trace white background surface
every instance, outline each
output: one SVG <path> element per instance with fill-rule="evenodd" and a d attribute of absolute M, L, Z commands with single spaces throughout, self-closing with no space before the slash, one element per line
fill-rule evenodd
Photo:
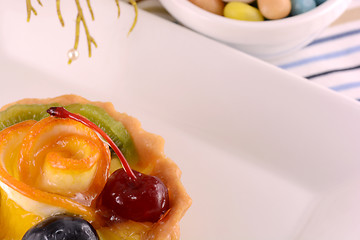
<path fill-rule="evenodd" d="M 255 59 L 144 12 L 140 12 L 139 21 L 133 33 L 127 37 L 127 32 L 132 22 L 133 9 L 123 4 L 121 19 L 116 18 L 116 10 L 114 1 L 93 2 L 96 21 L 89 24 L 90 30 L 99 46 L 93 53 L 93 57 L 88 60 L 84 35 L 81 36 L 80 59 L 71 65 L 67 65 L 66 53 L 73 46 L 75 10 L 73 3 L 62 1 L 62 7 L 66 28 L 61 28 L 56 15 L 54 2 L 46 1 L 43 8 L 36 6 L 39 14 L 26 24 L 25 2 L 0 0 L 0 7 L 0 101 L 1 105 L 26 97 L 51 97 L 66 93 L 78 94 L 92 100 L 111 101 L 119 111 L 126 112 L 140 119 L 145 129 L 163 136 L 166 141 L 166 154 L 179 165 L 183 172 L 183 182 L 193 200 L 193 205 L 182 221 L 182 240 L 211 239 L 284 240 L 290 239 L 305 240 L 360 239 L 360 200 L 358 174 L 360 167 L 358 143 L 360 139 L 360 110 L 355 101 L 347 99 Z"/>

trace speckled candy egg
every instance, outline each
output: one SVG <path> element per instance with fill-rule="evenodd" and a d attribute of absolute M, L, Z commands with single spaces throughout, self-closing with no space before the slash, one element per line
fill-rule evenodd
<path fill-rule="evenodd" d="M 309 11 L 315 8 L 316 6 L 315 0 L 291 0 L 292 9 L 291 10 L 291 15 L 298 15 Z"/>
<path fill-rule="evenodd" d="M 319 5 L 325 2 L 327 0 L 315 0 L 317 6 L 318 5 Z"/>

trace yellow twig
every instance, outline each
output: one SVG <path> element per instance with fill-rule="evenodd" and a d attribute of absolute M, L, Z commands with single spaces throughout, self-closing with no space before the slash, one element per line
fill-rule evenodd
<path fill-rule="evenodd" d="M 80 35 L 80 25 L 82 24 L 84 28 L 87 39 L 89 58 L 92 54 L 92 44 L 97 48 L 97 44 L 95 40 L 91 35 L 84 17 L 82 8 L 81 7 L 80 0 L 75 0 L 76 6 L 77 6 L 78 14 L 76 19 L 75 40 L 74 46 L 74 50 L 78 50 Z M 32 5 L 31 0 L 26 0 L 27 20 L 29 22 L 32 14 L 37 15 L 36 11 Z M 135 0 L 128 0 L 134 6 L 135 15 L 133 23 L 128 33 L 129 34 L 132 32 L 137 22 L 138 16 L 138 8 Z M 60 0 L 56 0 L 56 9 L 59 21 L 63 27 L 64 25 L 64 20 L 62 16 L 60 4 Z M 94 14 L 92 9 L 90 0 L 86 0 L 87 6 L 91 15 L 93 21 L 94 19 Z M 115 0 L 116 5 L 118 10 L 118 17 L 120 17 L 120 4 L 119 0 Z M 42 6 L 41 0 L 37 0 L 38 4 Z M 69 59 L 68 63 L 70 64 L 73 59 Z"/>
<path fill-rule="evenodd" d="M 94 15 L 91 5 L 90 0 L 86 0 L 88 8 L 90 12 L 92 19 L 93 21 L 94 19 Z"/>
<path fill-rule="evenodd" d="M 80 28 L 81 18 L 79 14 L 78 13 L 76 20 L 75 38 L 74 49 L 77 50 L 78 48 L 79 41 L 80 35 Z M 71 64 L 72 63 L 72 59 L 70 58 L 69 57 L 68 64 Z"/>
<path fill-rule="evenodd" d="M 120 16 L 120 5 L 119 0 L 115 0 L 117 6 L 118 12 L 118 19 Z"/>
<path fill-rule="evenodd" d="M 31 14 L 33 11 L 34 15 L 37 15 L 37 13 L 35 9 L 33 7 L 31 3 L 31 0 L 26 0 L 27 14 L 27 22 L 31 21 L 30 20 Z"/>
<path fill-rule="evenodd" d="M 77 50 L 78 48 L 79 41 L 80 35 L 80 28 L 81 18 L 79 14 L 77 15 L 76 24 L 75 36 L 75 40 L 74 49 Z"/>
<path fill-rule="evenodd" d="M 78 44 L 79 40 L 79 34 L 80 30 L 79 28 L 81 21 L 82 23 L 87 37 L 88 49 L 89 57 L 91 57 L 92 51 L 92 43 L 96 48 L 97 46 L 97 45 L 94 39 L 90 34 L 88 27 L 85 20 L 81 6 L 79 0 L 75 0 L 78 11 L 77 25 L 76 30 L 76 37 L 74 49 L 77 49 Z"/>
<path fill-rule="evenodd" d="M 132 32 L 137 22 L 138 14 L 138 8 L 135 0 L 129 0 L 130 2 L 133 6 L 134 7 L 135 15 L 133 23 L 128 33 L 128 35 Z"/>
<path fill-rule="evenodd" d="M 62 26 L 64 26 L 64 21 L 61 13 L 60 4 L 60 0 L 56 0 L 56 6 L 58 18 Z"/>

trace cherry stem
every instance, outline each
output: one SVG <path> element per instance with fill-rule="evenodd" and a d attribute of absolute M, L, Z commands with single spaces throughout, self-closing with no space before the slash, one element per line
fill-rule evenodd
<path fill-rule="evenodd" d="M 54 116 L 60 118 L 68 118 L 79 122 L 85 125 L 86 126 L 91 128 L 97 132 L 106 140 L 117 155 L 119 158 L 126 174 L 133 180 L 137 179 L 135 175 L 124 156 L 120 150 L 110 137 L 99 127 L 90 121 L 86 118 L 80 115 L 72 113 L 66 110 L 65 108 L 61 107 L 52 107 L 47 110 L 47 112 L 52 116 Z"/>

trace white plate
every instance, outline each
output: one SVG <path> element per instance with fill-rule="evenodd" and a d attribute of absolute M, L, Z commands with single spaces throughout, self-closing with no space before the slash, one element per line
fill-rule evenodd
<path fill-rule="evenodd" d="M 357 103 L 234 50 L 181 27 L 140 11 L 139 21 L 133 33 L 127 38 L 127 33 L 133 18 L 133 10 L 128 5 L 122 5 L 122 16 L 117 20 L 114 1 L 93 1 L 96 22 L 89 22 L 90 30 L 99 45 L 90 60 L 86 56 L 86 44 L 82 34 L 80 46 L 81 58 L 70 66 L 66 62 L 66 52 L 73 45 L 75 12 L 72 1 L 61 1 L 66 27 L 61 29 L 55 13 L 54 1 L 46 1 L 43 8 L 37 7 L 39 15 L 26 24 L 25 1 L 14 1 L 0 0 L 0 53 L 1 105 L 26 97 L 51 97 L 66 93 L 76 93 L 92 100 L 112 101 L 118 110 L 126 112 L 140 119 L 145 129 L 163 136 L 166 140 L 166 152 L 183 170 L 183 181 L 194 202 L 182 222 L 182 239 L 191 240 L 207 239 L 286 240 L 317 240 L 360 239 L 360 183 L 359 179 L 360 163 L 360 107 Z"/>

